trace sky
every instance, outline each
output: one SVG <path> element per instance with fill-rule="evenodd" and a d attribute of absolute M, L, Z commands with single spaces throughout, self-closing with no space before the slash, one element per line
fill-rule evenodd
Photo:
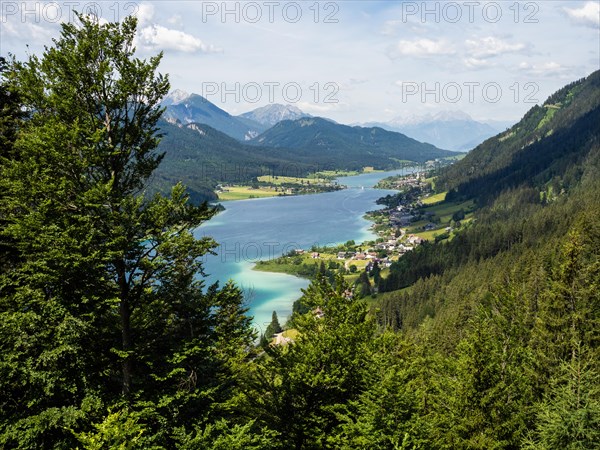
<path fill-rule="evenodd" d="M 255 1 L 51 2 L 2 1 L 0 20 L 0 54 L 24 59 L 29 54 L 39 54 L 60 35 L 60 22 L 73 20 L 73 10 L 93 11 L 104 20 L 115 21 L 133 13 L 138 19 L 137 47 L 139 56 L 145 58 L 164 51 L 160 72 L 169 74 L 172 88 L 202 95 L 231 114 L 238 114 L 272 103 L 290 103 L 310 114 L 324 116 L 343 123 L 383 122 L 445 111 L 461 111 L 481 121 L 517 121 L 535 104 L 540 104 L 560 87 L 600 69 L 600 1 L 405 1 Z"/>

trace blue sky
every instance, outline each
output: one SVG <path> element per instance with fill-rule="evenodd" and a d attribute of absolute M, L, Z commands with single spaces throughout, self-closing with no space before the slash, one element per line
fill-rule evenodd
<path fill-rule="evenodd" d="M 94 7 L 106 21 L 134 12 L 139 20 L 138 50 L 141 56 L 149 56 L 163 49 L 165 56 L 160 70 L 170 74 L 172 87 L 201 94 L 232 114 L 238 114 L 272 102 L 292 103 L 309 113 L 329 117 L 343 123 L 377 121 L 449 110 L 461 110 L 480 120 L 517 120 L 535 103 L 541 103 L 555 90 L 600 68 L 600 4 L 599 0 L 587 1 L 488 2 L 484 1 L 431 2 L 357 1 L 318 2 L 258 1 L 254 2 L 190 1 L 146 2 L 3 2 L 0 23 L 0 54 L 12 53 L 23 59 L 27 52 L 38 53 L 58 35 L 60 20 L 69 20 L 70 10 Z"/>

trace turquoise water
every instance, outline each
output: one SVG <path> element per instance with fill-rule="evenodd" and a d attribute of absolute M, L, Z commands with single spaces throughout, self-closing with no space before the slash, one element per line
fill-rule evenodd
<path fill-rule="evenodd" d="M 350 177 L 340 177 L 338 182 L 350 188 L 344 190 L 320 194 L 289 197 L 277 197 L 224 202 L 226 210 L 196 230 L 196 236 L 211 236 L 219 245 L 216 256 L 207 256 L 203 264 L 210 283 L 218 280 L 222 284 L 230 279 L 234 280 L 245 292 L 255 325 L 261 331 L 271 321 L 271 313 L 276 310 L 282 324 L 291 313 L 293 301 L 300 297 L 302 289 L 309 285 L 307 280 L 288 275 L 253 271 L 252 267 L 257 260 L 271 259 L 296 248 L 308 249 L 313 245 L 333 245 L 353 239 L 357 242 L 375 238 L 369 230 L 371 223 L 362 218 L 365 212 L 379 208 L 374 201 L 392 191 L 378 190 L 371 188 L 379 180 L 388 176 L 407 172 L 398 170 L 391 172 L 371 173 Z"/>

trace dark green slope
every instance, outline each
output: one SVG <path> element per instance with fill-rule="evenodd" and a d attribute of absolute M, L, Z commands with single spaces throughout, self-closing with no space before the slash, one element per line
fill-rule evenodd
<path fill-rule="evenodd" d="M 253 144 L 270 147 L 295 149 L 298 155 L 315 158 L 324 163 L 330 164 L 334 161 L 344 162 L 347 169 L 359 169 L 365 166 L 373 166 L 379 169 L 391 168 L 406 160 L 420 162 L 455 155 L 456 153 L 440 149 L 430 144 L 421 143 L 402 134 L 385 130 L 381 128 L 372 128 L 354 127 L 343 125 L 321 118 L 304 118 L 292 121 L 282 121 L 249 142 Z"/>
<path fill-rule="evenodd" d="M 311 171 L 314 166 L 303 161 L 288 152 L 246 145 L 204 124 L 175 125 L 162 120 L 159 125 L 163 137 L 158 148 L 159 152 L 165 153 L 165 157 L 156 172 L 151 183 L 155 189 L 164 191 L 174 184 L 181 181 L 185 184 L 194 201 L 210 200 L 216 198 L 213 190 L 218 183 L 248 183 L 255 177 L 268 174 L 302 176 Z"/>
<path fill-rule="evenodd" d="M 273 174 L 279 176 L 303 176 L 321 169 L 344 169 L 349 166 L 345 161 L 327 156 L 316 158 L 295 150 L 249 145 L 241 142 L 205 124 L 195 123 L 184 125 L 180 123 L 174 124 L 163 120 L 159 122 L 160 131 L 163 135 L 157 151 L 166 154 L 152 181 L 153 188 L 164 192 L 177 182 L 183 182 L 187 187 L 194 200 L 216 199 L 213 189 L 220 183 L 248 183 L 258 176 Z"/>
<path fill-rule="evenodd" d="M 550 97 L 543 107 L 535 107 L 506 134 L 491 139 L 477 147 L 471 154 L 448 170 L 439 178 L 438 189 L 453 188 L 446 201 L 459 197 L 476 199 L 479 208 L 472 223 L 463 226 L 452 240 L 432 244 L 428 243 L 407 254 L 391 267 L 390 275 L 380 285 L 380 292 L 389 292 L 382 297 L 382 308 L 386 317 L 393 317 L 397 327 L 416 327 L 426 316 L 435 317 L 437 325 L 447 334 L 460 335 L 460 325 L 493 286 L 501 286 L 512 277 L 528 284 L 527 277 L 534 276 L 533 272 L 546 270 L 574 230 L 592 234 L 600 209 L 600 92 L 599 73 L 594 73 L 585 79 L 569 85 Z M 553 115 L 541 115 L 550 105 L 558 105 Z M 592 248 L 598 254 L 600 248 Z"/>
<path fill-rule="evenodd" d="M 298 146 L 298 141 L 306 137 L 303 133 L 293 132 L 287 135 L 289 146 L 274 146 L 270 140 L 263 145 L 243 143 L 203 123 L 192 123 L 186 124 L 161 121 L 160 128 L 164 135 L 157 151 L 165 153 L 165 157 L 153 179 L 153 188 L 164 191 L 179 180 L 186 185 L 194 201 L 215 199 L 214 189 L 218 183 L 248 183 L 258 176 L 270 174 L 281 176 L 302 176 L 321 170 L 357 170 L 369 165 L 384 169 L 399 166 L 401 158 L 419 162 L 454 154 L 413 140 L 398 133 L 389 132 L 376 128 L 368 129 L 338 125 L 323 119 L 316 119 L 329 137 L 328 143 L 335 137 L 335 147 L 328 146 L 326 152 L 322 147 Z M 284 121 L 291 124 L 296 122 Z"/>
<path fill-rule="evenodd" d="M 539 186 L 559 178 L 564 185 L 576 182 L 577 174 L 571 169 L 580 162 L 597 138 L 600 127 L 600 70 L 586 78 L 570 84 L 556 92 L 541 106 L 535 106 L 524 116 L 522 120 L 507 131 L 492 138 L 481 144 L 458 163 L 448 168 L 439 178 L 437 184 L 441 190 L 452 190 L 454 195 L 479 199 L 486 203 L 503 190 L 522 185 Z"/>

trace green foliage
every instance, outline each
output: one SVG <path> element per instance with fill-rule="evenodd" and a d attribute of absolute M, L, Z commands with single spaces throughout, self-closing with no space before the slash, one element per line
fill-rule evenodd
<path fill-rule="evenodd" d="M 563 362 L 557 375 L 551 381 L 551 388 L 537 409 L 537 420 L 536 427 L 528 438 L 523 448 L 541 450 L 558 448 L 571 450 L 600 448 L 600 380 L 597 368 L 597 361 L 590 361 L 589 355 L 580 355 L 581 348 L 579 348 L 576 357 L 568 362 Z"/>
<path fill-rule="evenodd" d="M 0 275 L 0 389 L 4 396 L 0 408 L 0 446 L 27 448 L 74 448 L 74 432 L 101 443 L 113 429 L 117 436 L 137 419 L 155 445 L 168 445 L 172 429 L 220 417 L 235 394 L 240 364 L 254 338 L 239 289 L 232 285 L 206 288 L 198 277 L 202 269 L 200 258 L 215 244 L 208 238 L 196 239 L 191 231 L 214 214 L 207 206 L 192 207 L 181 184 L 172 188 L 169 196 L 146 196 L 144 189 L 163 156 L 155 151 L 158 143 L 157 123 L 162 111 L 158 103 L 169 87 L 166 77 L 155 75 L 161 56 L 140 61 L 132 53 L 136 22 L 131 16 L 121 24 L 102 24 L 82 16 L 80 25 L 64 24 L 61 37 L 39 58 L 33 55 L 26 63 L 12 62 L 5 79 L 31 117 L 21 123 L 9 154 L 3 154 L 0 167 L 2 238 L 20 257 Z M 128 413 L 104 417 L 103 410 L 124 402 Z M 93 423 L 103 424 L 93 433 Z"/>
<path fill-rule="evenodd" d="M 20 107 L 20 100 L 17 94 L 11 87 L 6 79 L 5 74 L 8 70 L 8 64 L 5 58 L 0 57 L 0 158 L 7 157 L 12 154 L 14 144 L 21 121 L 25 118 L 25 114 Z M 0 270 L 3 270 L 5 267 L 16 263 L 18 259 L 18 253 L 11 242 L 5 242 L 7 238 L 0 236 Z M 3 216 L 0 214 L 0 227 L 3 227 L 4 221 Z M 6 195 L 5 191 L 0 191 L 0 196 Z"/>
<path fill-rule="evenodd" d="M 305 300 L 311 311 L 296 319 L 295 324 L 300 335 L 295 343 L 284 348 L 274 347 L 267 349 L 268 357 L 257 368 L 256 384 L 258 391 L 250 394 L 249 400 L 260 421 L 279 434 L 280 448 L 301 448 L 330 447 L 329 437 L 341 423 L 339 415 L 344 411 L 346 402 L 357 399 L 364 386 L 363 373 L 364 365 L 370 354 L 370 343 L 373 337 L 374 329 L 372 321 L 368 319 L 366 307 L 363 303 L 352 298 L 349 288 L 340 277 L 333 286 L 325 278 L 319 276 L 305 291 Z M 322 316 L 312 312 L 317 308 L 321 308 Z"/>
<path fill-rule="evenodd" d="M 276 311 L 273 311 L 272 316 L 272 320 L 266 329 L 261 339 L 261 344 L 263 347 L 269 344 L 271 340 L 274 335 L 281 332 L 282 328 L 279 322 L 278 317 Z"/>
<path fill-rule="evenodd" d="M 151 445 L 145 436 L 146 432 L 145 428 L 139 423 L 139 415 L 125 410 L 119 410 L 108 414 L 102 422 L 94 425 L 95 431 L 89 432 L 75 433 L 84 450 L 100 450 L 106 448 L 124 450 L 131 450 L 144 448 L 151 449 L 160 448 Z"/>
<path fill-rule="evenodd" d="M 446 372 L 441 382 L 447 395 L 446 399 L 447 411 L 439 404 L 434 413 L 432 422 L 442 448 L 513 448 L 518 446 L 531 419 L 532 381 L 528 376 L 527 369 L 530 365 L 531 353 L 523 344 L 528 341 L 528 317 L 518 303 L 522 300 L 510 292 L 494 300 L 492 304 L 481 308 L 472 322 L 468 334 L 458 343 L 456 359 L 452 361 L 455 373 Z M 438 398 L 437 402 L 444 402 L 444 398 Z"/>
<path fill-rule="evenodd" d="M 253 420 L 244 425 L 232 424 L 222 420 L 213 425 L 209 424 L 204 430 L 198 430 L 192 434 L 178 434 L 177 438 L 178 444 L 178 448 L 193 450 L 197 449 L 216 450 L 266 450 L 278 448 L 277 443 L 278 433 L 266 428 L 256 429 Z"/>
<path fill-rule="evenodd" d="M 364 369 L 364 376 L 367 388 L 361 394 L 358 399 L 350 403 L 339 431 L 339 448 L 357 448 L 366 449 L 395 448 L 402 449 L 419 448 L 423 441 L 425 431 L 419 420 L 421 406 L 419 398 L 423 393 L 419 384 L 419 368 L 416 363 L 418 359 L 414 346 L 399 338 L 395 333 L 388 332 L 379 336 L 372 342 L 373 360 Z"/>

